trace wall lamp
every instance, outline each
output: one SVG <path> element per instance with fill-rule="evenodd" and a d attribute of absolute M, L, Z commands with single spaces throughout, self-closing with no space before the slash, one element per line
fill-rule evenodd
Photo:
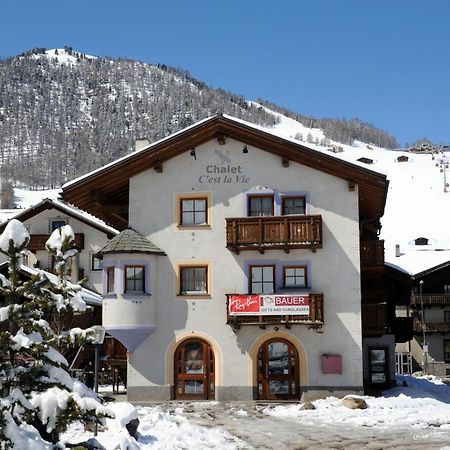
<path fill-rule="evenodd" d="M 247 154 L 248 152 L 248 148 L 246 144 L 245 144 L 242 151 L 244 153 L 242 154 Z"/>
<path fill-rule="evenodd" d="M 196 153 L 195 148 L 192 148 L 190 152 L 190 156 L 192 156 L 196 161 Z"/>

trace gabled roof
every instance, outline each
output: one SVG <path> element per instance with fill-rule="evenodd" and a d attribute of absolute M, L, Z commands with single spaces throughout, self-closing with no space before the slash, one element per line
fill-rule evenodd
<path fill-rule="evenodd" d="M 108 254 L 126 253 L 131 254 L 139 253 L 144 254 L 150 254 L 165 255 L 165 252 L 139 233 L 130 228 L 124 230 L 116 236 L 100 250 L 99 254 L 103 255 Z"/>
<path fill-rule="evenodd" d="M 163 171 L 164 162 L 195 147 L 215 138 L 220 140 L 229 137 L 279 156 L 285 161 L 293 161 L 346 180 L 353 185 L 359 185 L 359 208 L 361 217 L 368 219 L 376 219 L 383 215 L 387 192 L 388 182 L 385 175 L 369 169 L 343 160 L 332 154 L 327 154 L 269 132 L 255 125 L 227 116 L 219 115 L 201 121 L 187 128 L 117 160 L 83 176 L 65 184 L 62 189 L 64 198 L 119 228 L 124 229 L 128 224 L 128 212 L 129 178 L 152 167 L 158 172 Z"/>
<path fill-rule="evenodd" d="M 110 238 L 117 235 L 120 231 L 108 225 L 101 220 L 94 216 L 62 201 L 46 198 L 37 204 L 24 210 L 18 210 L 16 214 L 9 217 L 7 221 L 0 224 L 0 232 L 3 232 L 8 222 L 13 218 L 23 222 L 33 217 L 46 210 L 55 209 L 60 212 L 76 219 L 106 234 Z"/>

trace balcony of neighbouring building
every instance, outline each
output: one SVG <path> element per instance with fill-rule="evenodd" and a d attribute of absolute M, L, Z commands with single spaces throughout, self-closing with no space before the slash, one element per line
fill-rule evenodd
<path fill-rule="evenodd" d="M 446 306 L 450 305 L 450 294 L 423 294 L 421 297 L 420 294 L 416 294 L 412 293 L 410 298 L 410 302 L 411 306 L 413 306 L 417 308 L 421 308 L 421 299 L 422 297 L 423 307 L 440 306 Z"/>
<path fill-rule="evenodd" d="M 30 234 L 30 241 L 27 247 L 28 250 L 34 253 L 38 252 L 36 251 L 46 250 L 45 244 L 50 237 L 50 234 Z M 84 250 L 84 233 L 75 233 L 74 246 L 80 250 Z"/>
<path fill-rule="evenodd" d="M 437 322 L 425 321 L 425 333 L 450 333 L 450 322 Z M 423 333 L 423 322 L 420 320 L 414 320 L 413 325 L 413 329 L 415 333 Z"/>
<path fill-rule="evenodd" d="M 258 250 L 263 254 L 265 250 L 282 249 L 288 252 L 292 249 L 310 249 L 314 251 L 322 247 L 322 217 L 319 215 L 299 215 L 295 216 L 272 216 L 229 218 L 226 219 L 227 248 L 237 254 L 241 251 L 246 250 Z"/>
<path fill-rule="evenodd" d="M 377 240 L 362 240 L 360 243 L 361 267 L 365 268 L 375 268 L 384 266 L 384 240 Z"/>
<path fill-rule="evenodd" d="M 324 321 L 324 314 L 323 310 L 324 300 L 324 295 L 321 293 L 310 293 L 306 294 L 302 293 L 294 294 L 227 294 L 227 324 L 232 325 L 235 329 L 239 329 L 243 325 L 257 325 L 264 329 L 267 325 L 282 325 L 289 329 L 294 325 L 307 325 L 321 332 Z"/>

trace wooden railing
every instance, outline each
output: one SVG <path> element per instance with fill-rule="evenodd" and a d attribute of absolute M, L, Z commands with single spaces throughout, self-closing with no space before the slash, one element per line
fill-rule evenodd
<path fill-rule="evenodd" d="M 226 218 L 227 248 L 236 253 L 242 250 L 258 250 L 263 253 L 267 249 L 283 249 L 288 252 L 291 249 L 305 248 L 314 250 L 318 248 L 322 248 L 322 217 L 319 215 L 307 215 L 303 216 L 281 216 L 259 217 Z"/>
<path fill-rule="evenodd" d="M 367 241 L 361 241 L 360 246 L 361 266 L 384 266 L 384 240 L 369 240 Z"/>
<path fill-rule="evenodd" d="M 450 294 L 423 294 L 422 297 L 423 304 L 427 306 L 434 305 L 450 305 Z M 420 307 L 421 303 L 421 298 L 420 294 L 412 294 L 410 301 L 411 305 L 418 306 Z"/>
<path fill-rule="evenodd" d="M 388 326 L 388 313 L 387 304 L 383 303 L 379 304 L 362 304 L 362 328 L 363 334 L 385 334 Z"/>
<path fill-rule="evenodd" d="M 29 243 L 27 249 L 35 254 L 36 251 L 45 250 L 45 245 L 50 236 L 49 234 L 31 234 Z M 80 250 L 84 249 L 84 233 L 75 233 L 75 238 L 74 245 Z"/>
<path fill-rule="evenodd" d="M 450 332 L 450 322 L 430 322 L 426 321 L 425 324 L 425 330 L 427 333 L 432 332 L 440 332 L 444 333 L 446 332 Z M 423 322 L 419 320 L 415 320 L 413 323 L 413 328 L 414 332 L 422 332 L 423 330 Z"/>
<path fill-rule="evenodd" d="M 232 294 L 227 295 L 227 324 L 232 325 L 236 328 L 240 328 L 241 325 L 259 325 L 262 329 L 267 325 L 283 325 L 288 328 L 295 324 L 304 324 L 309 325 L 314 328 L 320 328 L 324 322 L 324 295 L 321 293 L 316 293 L 314 294 L 309 294 L 309 315 L 261 315 L 235 316 L 229 314 L 229 302 Z M 240 294 L 243 295 L 251 295 L 249 294 Z"/>

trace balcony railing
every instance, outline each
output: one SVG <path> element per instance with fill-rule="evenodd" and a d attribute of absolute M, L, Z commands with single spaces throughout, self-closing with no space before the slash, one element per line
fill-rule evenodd
<path fill-rule="evenodd" d="M 445 333 L 450 332 L 450 322 L 430 322 L 426 321 L 425 324 L 425 329 L 426 333 L 434 332 L 438 332 Z M 423 322 L 419 320 L 415 320 L 413 323 L 413 328 L 414 332 L 422 332 L 423 330 Z"/>
<path fill-rule="evenodd" d="M 284 249 L 287 253 L 291 249 L 299 249 L 301 248 L 314 250 L 322 247 L 322 217 L 319 215 L 308 215 L 304 216 L 281 216 L 259 217 L 226 218 L 227 248 L 238 254 L 242 250 L 258 250 L 263 254 L 265 250 L 272 249 Z"/>
<path fill-rule="evenodd" d="M 49 234 L 31 234 L 29 243 L 27 249 L 35 254 L 36 251 L 45 250 L 45 245 L 50 236 Z M 80 250 L 84 250 L 84 233 L 75 233 L 75 238 L 74 245 Z"/>
<path fill-rule="evenodd" d="M 369 240 L 367 241 L 361 241 L 360 245 L 361 265 L 364 266 L 384 266 L 384 240 Z"/>
<path fill-rule="evenodd" d="M 450 294 L 422 294 L 422 299 L 424 306 L 431 306 L 450 305 Z M 420 294 L 411 294 L 411 305 L 421 307 L 421 298 Z"/>
<path fill-rule="evenodd" d="M 388 311 L 386 302 L 379 304 L 362 304 L 362 330 L 364 335 L 373 334 L 380 335 L 388 333 Z"/>
<path fill-rule="evenodd" d="M 233 295 L 246 296 L 250 296 L 253 294 L 227 294 L 227 323 L 237 329 L 241 327 L 241 325 L 257 325 L 264 329 L 268 325 L 283 325 L 287 328 L 291 328 L 292 325 L 303 324 L 308 325 L 312 328 L 321 329 L 324 322 L 324 295 L 320 293 L 309 294 L 309 309 L 308 314 L 300 315 L 289 314 L 285 315 L 276 314 L 272 315 L 234 315 L 230 314 L 230 300 Z M 281 297 L 284 295 L 282 294 L 273 294 Z"/>

